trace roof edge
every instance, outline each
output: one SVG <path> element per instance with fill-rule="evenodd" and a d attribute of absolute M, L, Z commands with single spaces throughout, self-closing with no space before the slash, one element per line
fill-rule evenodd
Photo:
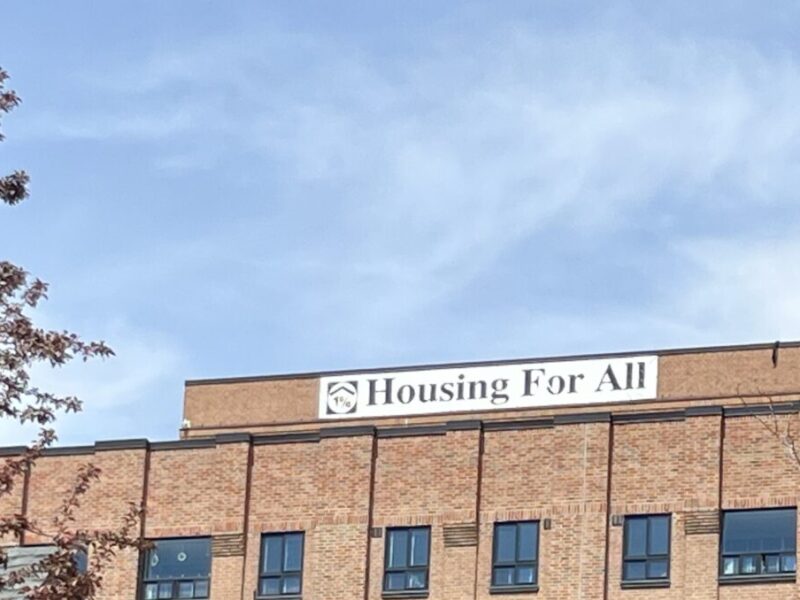
<path fill-rule="evenodd" d="M 202 437 L 162 441 L 149 441 L 141 438 L 133 439 L 97 441 L 93 445 L 71 446 L 60 446 L 46 449 L 43 453 L 44 457 L 92 454 L 103 451 L 122 450 L 133 450 L 143 452 L 155 452 L 167 450 L 189 450 L 213 448 L 226 444 L 241 443 L 256 445 L 311 442 L 316 443 L 326 439 L 340 437 L 373 436 L 381 438 L 446 435 L 450 432 L 474 430 L 498 431 L 520 429 L 540 429 L 566 425 L 604 423 L 618 425 L 680 421 L 690 418 L 712 416 L 730 418 L 776 414 L 800 414 L 800 399 L 768 403 L 725 405 L 690 406 L 679 409 L 662 409 L 633 412 L 598 411 L 532 418 L 507 418 L 494 420 L 472 419 L 456 420 L 443 423 L 429 423 L 404 425 L 317 427 L 312 429 L 264 433 L 223 433 Z M 10 457 L 22 454 L 26 450 L 25 446 L 0 447 L 0 457 Z"/>
<path fill-rule="evenodd" d="M 505 359 L 408 365 L 389 367 L 373 367 L 362 369 L 348 369 L 264 375 L 193 379 L 188 379 L 184 382 L 186 387 L 206 385 L 219 385 L 235 383 L 254 383 L 264 381 L 276 381 L 294 379 L 313 379 L 330 376 L 340 376 L 388 372 L 403 372 L 419 370 L 433 370 L 453 368 L 465 368 L 521 364 L 534 362 L 538 363 L 574 360 L 586 360 L 608 358 L 621 358 L 640 355 L 651 355 L 662 356 L 739 351 L 772 350 L 777 346 L 783 348 L 800 347 L 800 340 L 786 341 L 777 340 L 772 342 L 713 346 L 706 346 L 613 352 Z"/>

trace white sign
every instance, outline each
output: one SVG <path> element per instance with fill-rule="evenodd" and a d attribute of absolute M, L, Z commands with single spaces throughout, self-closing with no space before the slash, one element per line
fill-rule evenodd
<path fill-rule="evenodd" d="M 347 375 L 320 378 L 319 417 L 329 419 L 404 416 L 451 412 L 500 410 L 582 404 L 593 404 L 651 399 L 656 398 L 658 357 L 649 355 L 620 358 L 581 360 L 457 368 L 450 368 Z"/>

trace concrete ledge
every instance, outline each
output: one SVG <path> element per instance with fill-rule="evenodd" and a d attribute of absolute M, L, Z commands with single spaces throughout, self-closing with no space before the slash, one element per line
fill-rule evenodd
<path fill-rule="evenodd" d="M 113 440 L 109 441 L 99 441 L 95 443 L 95 451 L 101 451 L 129 450 L 132 449 L 146 449 L 149 447 L 149 443 L 148 439 L 138 438 L 136 439 Z"/>
<path fill-rule="evenodd" d="M 661 588 L 670 588 L 670 579 L 652 579 L 650 580 L 639 580 L 621 581 L 621 589 L 638 589 Z"/>
<path fill-rule="evenodd" d="M 494 595 L 505 594 L 535 593 L 536 593 L 540 590 L 538 584 L 534 584 L 532 585 L 520 585 L 498 586 L 491 586 L 489 589 L 490 594 Z"/>
<path fill-rule="evenodd" d="M 719 585 L 742 585 L 755 584 L 778 583 L 796 583 L 796 573 L 783 573 L 781 574 L 768 574 L 729 576 L 719 576 L 718 581 Z"/>
<path fill-rule="evenodd" d="M 423 436 L 446 435 L 447 429 L 444 424 L 436 424 L 432 425 L 421 425 L 401 427 L 378 428 L 377 432 L 377 438 L 384 438 Z"/>

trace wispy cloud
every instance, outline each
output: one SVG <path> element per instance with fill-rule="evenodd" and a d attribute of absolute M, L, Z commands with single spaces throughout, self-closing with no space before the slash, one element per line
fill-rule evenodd
<path fill-rule="evenodd" d="M 686 244 L 679 249 L 691 262 L 694 268 L 690 277 L 692 293 L 679 301 L 680 317 L 697 328 L 718 331 L 736 331 L 748 339 L 777 339 L 796 338 L 800 332 L 800 316 L 797 309 L 800 287 L 800 242 L 793 236 L 770 239 L 729 240 L 725 239 L 695 240 Z"/>
<path fill-rule="evenodd" d="M 307 36 L 285 36 L 272 30 L 254 35 L 225 36 L 149 58 L 139 70 L 117 69 L 125 79 L 102 78 L 104 90 L 120 98 L 132 95 L 131 105 L 118 105 L 116 116 L 67 118 L 61 133 L 86 131 L 80 120 L 92 119 L 92 135 L 101 138 L 152 137 L 163 143 L 160 167 L 191 168 L 192 160 L 238 171 L 228 151 L 241 158 L 243 149 L 257 157 L 244 163 L 282 169 L 280 179 L 317 195 L 287 209 L 295 229 L 302 213 L 332 202 L 337 212 L 329 231 L 303 231 L 304 237 L 285 248 L 284 259 L 295 265 L 297 252 L 315 255 L 314 270 L 289 273 L 310 313 L 337 315 L 339 335 L 348 331 L 356 344 L 371 330 L 382 339 L 409 320 L 447 302 L 492 268 L 513 248 L 551 228 L 579 237 L 624 235 L 641 218 L 662 221 L 678 239 L 719 231 L 731 206 L 792 203 L 798 179 L 800 71 L 794 59 L 765 57 L 756 47 L 711 39 L 694 41 L 650 33 L 636 37 L 581 31 L 542 35 L 516 27 L 470 43 L 446 37 L 420 54 L 387 64 Z M 231 238 L 243 270 L 262 254 L 237 236 Z M 687 204 L 708 221 L 696 232 L 682 222 Z M 183 111 L 181 102 L 142 104 L 136 100 L 143 95 L 191 98 Z M 274 277 L 274 261 L 267 261 L 261 281 Z M 206 152 L 197 152 L 194 140 L 204 137 Z M 254 222 L 254 232 L 269 224 Z"/>
<path fill-rule="evenodd" d="M 175 378 L 185 367 L 181 350 L 172 342 L 161 335 L 148 333 L 125 324 L 111 323 L 104 326 L 103 337 L 110 340 L 116 355 L 109 359 L 84 362 L 77 360 L 57 369 L 44 364 L 37 365 L 32 372 L 32 384 L 42 390 L 62 395 L 75 395 L 85 404 L 81 413 L 60 416 L 55 427 L 61 443 L 80 443 L 99 436 L 107 439 L 151 436 L 160 439 L 173 437 L 179 426 L 181 382 Z M 31 441 L 36 431 L 33 427 L 22 428 L 7 419 L 0 419 L 0 436 L 5 444 L 23 444 Z M 39 324 L 53 321 L 52 315 L 44 315 L 44 319 L 38 318 Z"/>
<path fill-rule="evenodd" d="M 77 69 L 85 103 L 38 111 L 20 134 L 34 146 L 44 134 L 105 152 L 134 145 L 143 170 L 131 183 L 146 199 L 159 185 L 158 214 L 144 231 L 119 226 L 120 237 L 63 279 L 76 306 L 90 297 L 103 299 L 107 311 L 145 314 L 145 324 L 119 336 L 139 340 L 139 327 L 171 339 L 193 339 L 197 353 L 151 340 L 151 332 L 134 344 L 136 359 L 117 375 L 127 391 L 115 391 L 111 381 L 95 379 L 87 393 L 104 390 L 134 406 L 135 397 L 176 383 L 161 365 L 198 375 L 800 337 L 800 322 L 790 312 L 800 216 L 800 64 L 795 55 L 753 37 L 693 34 L 616 9 L 595 22 L 546 26 L 487 14 L 480 33 L 459 34 L 453 19 L 431 25 L 430 37 L 414 38 L 407 51 L 378 51 L 362 38 L 297 28 L 292 34 L 275 21 L 215 29 L 216 34 L 154 45 L 148 54 L 119 55 Z"/>

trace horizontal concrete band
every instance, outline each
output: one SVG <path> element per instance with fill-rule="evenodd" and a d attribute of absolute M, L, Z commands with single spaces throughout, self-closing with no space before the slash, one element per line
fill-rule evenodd
<path fill-rule="evenodd" d="M 265 434 L 227 433 L 212 436 L 170 441 L 152 442 L 142 438 L 101 441 L 91 445 L 48 448 L 42 453 L 46 456 L 89 455 L 105 451 L 136 450 L 149 450 L 153 451 L 213 448 L 223 444 L 242 443 L 259 445 L 299 443 L 317 443 L 325 439 L 361 436 L 375 436 L 385 438 L 445 435 L 449 432 L 477 430 L 498 431 L 537 429 L 579 424 L 610 423 L 617 425 L 682 421 L 688 418 L 712 416 L 723 416 L 727 418 L 792 414 L 800 413 L 800 401 L 784 401 L 771 403 L 697 406 L 670 410 L 614 413 L 606 411 L 567 414 L 538 418 L 493 420 L 474 419 L 451 421 L 444 423 L 386 427 L 368 425 L 319 428 L 312 430 Z M 0 447 L 0 455 L 5 457 L 22 455 L 27 449 L 23 446 Z"/>

